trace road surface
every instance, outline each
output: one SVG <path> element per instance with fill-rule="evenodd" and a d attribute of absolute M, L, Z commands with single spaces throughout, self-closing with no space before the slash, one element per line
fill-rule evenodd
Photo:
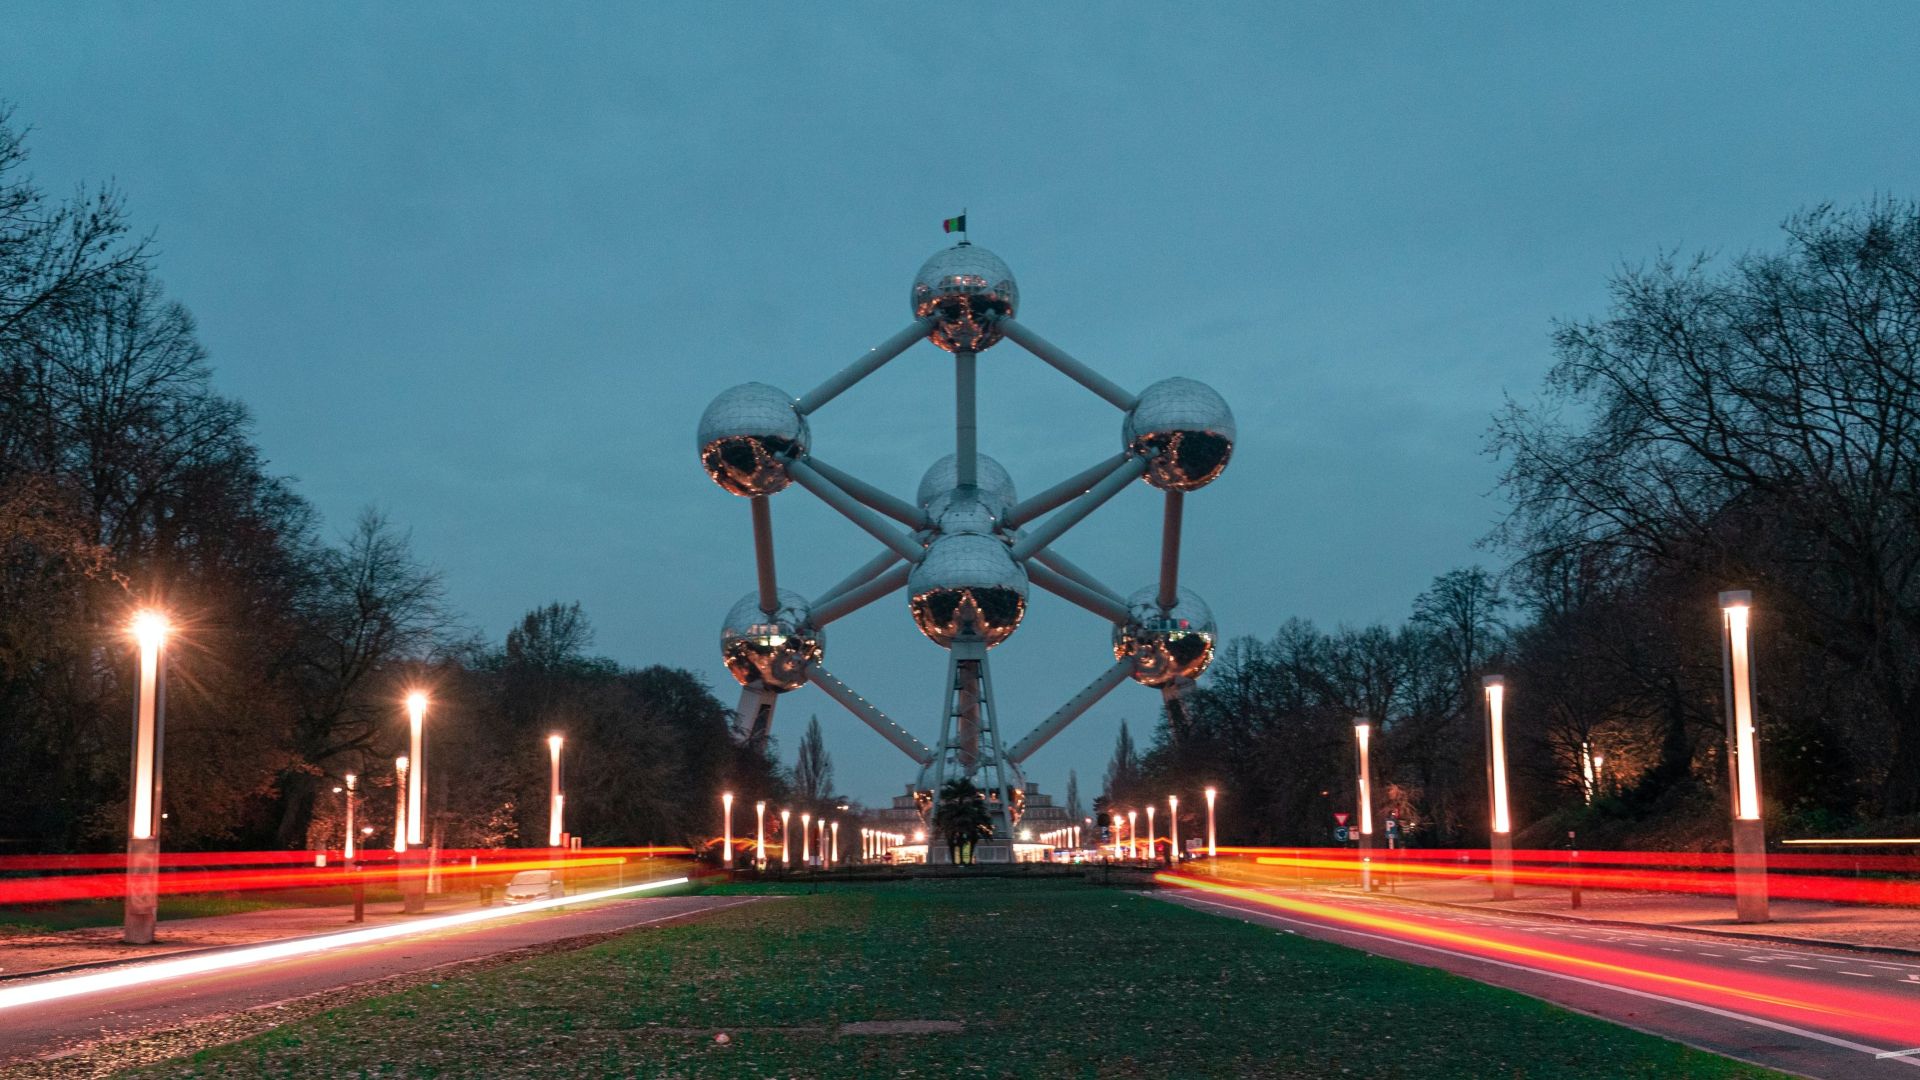
<path fill-rule="evenodd" d="M 522 948 L 688 918 L 762 899 L 757 897 L 676 896 L 605 900 L 582 907 L 534 912 L 471 926 L 432 931 L 226 970 L 189 975 L 145 985 L 102 990 L 73 997 L 13 1006 L 0 1012 L 0 1069 L 33 1059 L 68 1054 L 91 1043 L 116 1041 L 150 1032 L 186 1026 L 319 993 Z M 5 983 L 6 990 L 54 982 L 59 976 Z M 145 966 L 130 963 L 106 970 L 121 971 Z"/>
<path fill-rule="evenodd" d="M 1294 888 L 1237 886 L 1200 879 L 1194 887 L 1161 889 L 1155 896 L 1203 910 L 1448 971 L 1749 1062 L 1810 1076 L 1840 1078 L 1901 1077 L 1920 1080 L 1920 959 L 1847 950 L 1753 942 L 1679 932 L 1561 924 L 1501 913 L 1441 909 L 1383 899 Z"/>

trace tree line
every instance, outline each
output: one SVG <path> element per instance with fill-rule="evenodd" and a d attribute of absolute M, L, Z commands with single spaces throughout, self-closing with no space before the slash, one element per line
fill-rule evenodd
<path fill-rule="evenodd" d="M 547 733 L 565 734 L 569 823 L 590 842 L 688 842 L 711 829 L 705 794 L 729 785 L 744 798 L 783 796 L 786 780 L 766 752 L 736 747 L 730 711 L 695 674 L 657 666 L 630 668 L 592 654 L 592 627 L 576 603 L 536 607 L 499 643 L 479 640 L 448 607 L 440 577 L 412 553 L 405 531 L 370 510 L 340 536 L 329 536 L 311 507 L 260 455 L 245 406 L 218 393 L 191 313 L 161 287 L 150 243 L 132 231 L 122 196 L 106 187 L 53 199 L 28 176 L 23 130 L 0 108 L 0 792 L 0 850 L 71 851 L 114 847 L 125 839 L 134 667 L 128 620 L 139 607 L 162 608 L 173 622 L 165 740 L 164 834 L 169 848 L 338 846 L 344 776 L 361 777 L 363 820 L 388 835 L 395 757 L 407 753 L 403 698 L 414 687 L 430 693 L 428 775 L 430 823 L 449 847 L 546 842 Z"/>
<path fill-rule="evenodd" d="M 1415 600 L 1404 624 L 1325 630 L 1296 619 L 1269 637 L 1224 643 L 1205 681 L 1140 751 L 1124 732 L 1108 774 L 1108 796 L 1122 805 L 1218 782 L 1223 831 L 1261 843 L 1325 843 L 1334 813 L 1354 805 L 1355 721 L 1374 725 L 1373 773 L 1383 810 L 1415 825 L 1414 842 L 1483 845 L 1489 818 L 1482 675 L 1506 675 L 1510 766 L 1521 843 L 1638 844 L 1698 850 L 1728 843 L 1720 590 L 1752 589 L 1762 785 L 1773 835 L 1861 835 L 1920 824 L 1920 622 L 1920 204 L 1885 199 L 1854 207 L 1817 206 L 1786 221 L 1780 248 L 1731 258 L 1662 256 L 1614 274 L 1606 314 L 1553 327 L 1553 363 L 1538 394 L 1496 412 L 1488 439 L 1511 511 L 1485 543 L 1507 566 L 1451 571 Z"/>

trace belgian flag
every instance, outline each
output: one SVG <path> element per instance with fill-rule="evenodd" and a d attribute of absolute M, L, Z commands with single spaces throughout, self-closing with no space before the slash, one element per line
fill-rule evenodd
<path fill-rule="evenodd" d="M 967 228 L 966 223 L 966 216 L 963 211 L 963 215 L 943 220 L 943 231 L 948 234 L 955 233 L 965 233 Z"/>

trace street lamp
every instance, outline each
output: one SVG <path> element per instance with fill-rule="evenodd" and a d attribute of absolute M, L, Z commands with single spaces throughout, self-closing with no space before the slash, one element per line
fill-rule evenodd
<path fill-rule="evenodd" d="M 811 812 L 802 812 L 803 866 L 810 866 L 812 858 L 811 853 L 811 842 L 812 834 L 811 823 L 812 817 Z"/>
<path fill-rule="evenodd" d="M 1168 799 L 1170 807 L 1170 830 L 1171 862 L 1177 866 L 1180 860 L 1180 854 L 1178 838 L 1178 795 L 1170 795 Z"/>
<path fill-rule="evenodd" d="M 1129 810 L 1127 814 L 1128 826 L 1128 849 L 1130 859 L 1138 860 L 1139 855 L 1137 841 L 1137 832 L 1136 825 L 1137 811 Z"/>
<path fill-rule="evenodd" d="M 171 627 L 166 617 L 158 611 L 142 610 L 136 613 L 129 628 L 138 645 L 138 687 L 135 702 L 132 760 L 126 896 L 123 939 L 130 944 L 152 944 L 157 918 L 159 838 L 157 808 L 161 799 L 165 702 L 165 646 Z"/>
<path fill-rule="evenodd" d="M 782 809 L 780 813 L 782 848 L 782 863 L 783 869 L 791 866 L 790 851 L 790 809 Z"/>
<path fill-rule="evenodd" d="M 765 800 L 756 800 L 756 869 L 764 869 L 766 862 L 765 818 L 766 804 Z"/>
<path fill-rule="evenodd" d="M 409 770 L 409 758 L 405 756 L 395 758 L 396 780 L 396 818 L 393 849 L 396 853 L 405 853 L 408 849 L 407 832 L 407 793 Z"/>
<path fill-rule="evenodd" d="M 561 847 L 564 837 L 563 826 L 564 797 L 561 785 L 561 753 L 564 740 L 562 735 L 555 733 L 548 736 L 547 741 L 550 753 L 550 805 L 549 848 Z"/>
<path fill-rule="evenodd" d="M 836 820 L 831 823 L 831 848 L 830 850 L 832 862 L 838 862 L 838 831 L 840 826 L 839 822 Z"/>
<path fill-rule="evenodd" d="M 1718 595 L 1723 612 L 1723 668 L 1727 703 L 1728 749 L 1733 777 L 1733 837 L 1737 918 L 1742 923 L 1769 921 L 1764 824 L 1758 778 L 1757 741 L 1754 728 L 1754 675 L 1750 649 L 1751 591 L 1725 591 Z"/>
<path fill-rule="evenodd" d="M 734 798 L 733 793 L 728 792 L 722 794 L 723 812 L 723 865 L 729 868 L 733 866 L 733 851 L 731 843 L 731 808 Z"/>
<path fill-rule="evenodd" d="M 1216 855 L 1215 804 L 1218 790 L 1214 787 L 1210 786 L 1205 789 L 1205 793 L 1208 809 L 1208 856 L 1213 859 Z"/>
<path fill-rule="evenodd" d="M 356 853 L 355 845 L 356 839 L 354 824 L 357 775 L 349 772 L 345 777 L 345 832 L 343 848 L 343 859 L 350 870 L 353 866 Z"/>
<path fill-rule="evenodd" d="M 1357 722 L 1354 726 L 1358 751 L 1359 772 L 1357 793 L 1358 803 L 1359 844 L 1361 864 L 1361 884 L 1364 891 L 1372 891 L 1371 876 L 1372 825 L 1370 784 L 1370 757 L 1369 753 L 1371 726 L 1368 722 Z"/>
<path fill-rule="evenodd" d="M 1157 861 L 1157 847 L 1155 827 L 1155 815 L 1157 806 L 1150 802 L 1145 808 L 1149 831 L 1148 857 L 1150 862 Z"/>
<path fill-rule="evenodd" d="M 410 845 L 423 844 L 423 806 L 425 775 L 424 738 L 424 717 L 428 701 L 427 694 L 416 689 L 407 695 L 406 704 L 410 720 L 411 746 L 410 758 L 413 763 L 408 782 L 407 840 Z"/>
<path fill-rule="evenodd" d="M 1507 783 L 1504 714 L 1505 678 L 1497 674 L 1483 677 L 1488 732 L 1490 797 L 1491 801 L 1491 871 L 1493 900 L 1510 900 L 1514 898 L 1511 840 L 1511 824 Z"/>

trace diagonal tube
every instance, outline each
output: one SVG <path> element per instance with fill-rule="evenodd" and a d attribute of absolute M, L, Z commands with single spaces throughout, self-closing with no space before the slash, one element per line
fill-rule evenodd
<path fill-rule="evenodd" d="M 1036 551 L 1046 547 L 1145 472 L 1148 463 L 1143 457 L 1129 457 L 1084 495 L 1058 510 L 1032 532 L 1016 541 L 1012 549 L 1013 557 L 1024 562 Z"/>
<path fill-rule="evenodd" d="M 871 581 L 901 559 L 898 552 L 887 548 L 815 599 L 809 607 L 816 610 L 834 601 L 842 595 Z"/>
<path fill-rule="evenodd" d="M 1137 396 L 1127 391 L 1044 339 L 1013 318 L 1001 317 L 995 324 L 1005 336 L 1019 344 L 1029 352 L 1123 411 L 1131 411 L 1137 402 Z"/>
<path fill-rule="evenodd" d="M 1178 586 L 1184 493 L 1178 490 L 1167 490 L 1164 509 L 1160 572 L 1157 602 L 1163 612 L 1171 609 L 1178 601 Z"/>
<path fill-rule="evenodd" d="M 1026 569 L 1032 583 L 1094 613 L 1111 622 L 1123 624 L 1128 621 L 1128 608 L 1123 604 L 1102 595 L 1040 564 L 1036 561 L 1028 564 Z"/>
<path fill-rule="evenodd" d="M 1090 684 L 1035 728 L 1008 752 L 1008 759 L 1017 765 L 1021 764 L 1036 751 L 1125 680 L 1132 669 L 1130 661 L 1117 661 Z"/>
<path fill-rule="evenodd" d="M 862 585 L 830 598 L 812 609 L 812 622 L 815 627 L 821 627 L 904 587 L 912 568 L 906 564 L 902 564 Z"/>
<path fill-rule="evenodd" d="M 918 563 L 924 555 L 924 548 L 822 475 L 804 461 L 796 459 L 787 463 L 787 471 L 801 485 L 910 562 Z"/>
<path fill-rule="evenodd" d="M 928 523 L 925 513 L 918 507 L 823 461 L 816 456 L 808 455 L 807 462 L 823 476 L 865 505 L 913 529 L 923 529 Z"/>
<path fill-rule="evenodd" d="M 924 766 L 934 760 L 932 751 L 841 681 L 816 664 L 808 673 L 809 680 L 919 764 Z"/>
<path fill-rule="evenodd" d="M 1124 608 L 1125 602 L 1120 595 L 1091 574 L 1049 547 L 1035 552 L 1032 559 L 1073 582 Z"/>
<path fill-rule="evenodd" d="M 933 320 L 920 318 L 870 350 L 858 360 L 801 397 L 795 404 L 796 411 L 804 416 L 818 409 L 893 359 L 930 333 Z"/>
<path fill-rule="evenodd" d="M 1103 461 L 1032 497 L 1019 503 L 1008 512 L 1003 521 L 1005 527 L 1012 528 L 1048 512 L 1084 494 L 1096 483 L 1124 463 L 1129 455 L 1123 452 Z"/>

